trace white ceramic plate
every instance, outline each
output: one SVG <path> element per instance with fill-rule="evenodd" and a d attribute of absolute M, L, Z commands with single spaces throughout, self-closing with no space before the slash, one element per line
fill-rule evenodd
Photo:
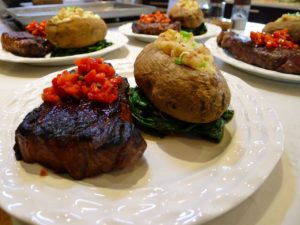
<path fill-rule="evenodd" d="M 16 217 L 33 224 L 70 224 L 74 225 L 91 224 L 137 225 L 150 224 L 180 224 L 191 225 L 200 224 L 219 216 L 240 203 L 252 194 L 265 181 L 280 158 L 283 151 L 283 130 L 276 113 L 254 89 L 241 80 L 224 72 L 232 93 L 232 100 L 231 105 L 235 111 L 234 119 L 227 124 L 224 138 L 218 145 L 207 141 L 175 137 L 156 138 L 152 136 L 144 135 L 148 146 L 142 160 L 133 167 L 80 181 L 75 181 L 65 176 L 57 175 L 50 172 L 45 178 L 38 175 L 42 166 L 27 164 L 16 160 L 12 149 L 14 144 L 14 132 L 16 128 L 26 114 L 41 103 L 40 94 L 43 88 L 49 85 L 51 79 L 58 73 L 53 73 L 31 83 L 20 92 L 15 94 L 2 110 L 0 117 L 0 129 L 5 132 L 0 132 L 0 186 L 1 190 L 0 201 L 1 207 Z M 131 64 L 122 64 L 117 61 L 110 61 L 120 74 L 129 78 L 130 83 L 134 83 Z"/>
<path fill-rule="evenodd" d="M 152 42 L 157 39 L 158 35 L 157 35 L 137 34 L 132 32 L 132 23 L 130 22 L 119 27 L 119 31 L 128 37 L 132 37 L 144 42 Z M 198 41 L 203 41 L 208 38 L 214 36 L 218 35 L 221 31 L 221 29 L 220 27 L 213 24 L 207 23 L 206 24 L 207 28 L 207 32 L 204 34 L 195 36 L 195 40 Z"/>
<path fill-rule="evenodd" d="M 214 56 L 214 57 L 218 58 L 227 63 L 233 66 L 250 73 L 258 76 L 274 80 L 283 81 L 287 82 L 300 83 L 300 75 L 290 74 L 269 70 L 252 65 L 239 60 L 226 53 L 226 51 L 217 45 L 216 37 L 212 37 L 205 42 L 205 44 L 211 51 Z"/>
<path fill-rule="evenodd" d="M 89 53 L 83 54 L 79 54 L 70 56 L 58 57 L 50 57 L 50 54 L 44 57 L 38 58 L 34 58 L 17 56 L 3 49 L 0 42 L 0 60 L 3 61 L 19 63 L 35 64 L 40 65 L 47 66 L 52 65 L 56 66 L 57 65 L 69 65 L 74 63 L 74 60 L 84 57 L 90 56 L 91 57 L 98 57 L 113 51 L 122 47 L 128 42 L 128 38 L 122 34 L 118 32 L 112 32 L 108 31 L 106 36 L 106 40 L 113 43 L 114 44 L 101 50 Z"/>

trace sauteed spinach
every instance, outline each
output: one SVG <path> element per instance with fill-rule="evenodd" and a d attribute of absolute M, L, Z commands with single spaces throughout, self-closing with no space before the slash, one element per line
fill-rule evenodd
<path fill-rule="evenodd" d="M 217 120 L 210 123 L 204 124 L 190 123 L 178 120 L 162 112 L 155 107 L 147 98 L 138 87 L 129 89 L 129 103 L 134 121 L 137 126 L 144 130 L 160 136 L 171 134 L 183 134 L 194 137 L 200 137 L 208 139 L 215 142 L 220 142 L 223 136 L 225 124 L 231 120 L 234 114 L 234 111 L 229 109 Z"/>
<path fill-rule="evenodd" d="M 206 23 L 202 23 L 199 27 L 195 28 L 190 28 L 182 27 L 183 32 L 184 31 L 193 33 L 193 35 L 201 35 L 206 33 L 207 32 L 207 28 L 205 24 Z"/>
<path fill-rule="evenodd" d="M 60 48 L 56 47 L 51 53 L 51 57 L 69 56 L 71 55 L 82 54 L 97 51 L 105 48 L 112 45 L 114 43 L 103 40 L 102 40 L 93 45 L 85 47 L 79 48 L 70 48 L 66 49 L 64 48 Z"/>

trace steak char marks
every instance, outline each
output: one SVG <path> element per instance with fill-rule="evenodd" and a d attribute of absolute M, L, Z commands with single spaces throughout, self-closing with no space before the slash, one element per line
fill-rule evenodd
<path fill-rule="evenodd" d="M 234 57 L 249 64 L 255 65 L 259 67 L 280 72 L 284 73 L 299 74 L 300 76 L 300 48 L 294 49 L 289 49 L 277 48 L 269 49 L 265 47 L 260 46 L 256 46 L 249 38 L 240 36 L 232 32 L 221 32 L 217 38 L 218 45 L 223 48 L 230 52 Z"/>
<path fill-rule="evenodd" d="M 131 113 L 128 104 L 126 90 L 128 86 L 127 80 L 123 79 L 123 81 L 119 88 L 119 93 L 118 100 L 111 104 L 105 104 L 82 100 L 78 101 L 70 99 L 56 105 L 44 103 L 39 107 L 30 112 L 16 130 L 16 143 L 14 148 L 17 159 L 22 160 L 28 163 L 39 163 L 54 170 L 58 173 L 66 172 L 75 179 L 81 179 L 93 176 L 116 169 L 121 169 L 134 163 L 141 158 L 146 147 L 146 143 L 140 133 L 135 127 L 131 120 Z"/>

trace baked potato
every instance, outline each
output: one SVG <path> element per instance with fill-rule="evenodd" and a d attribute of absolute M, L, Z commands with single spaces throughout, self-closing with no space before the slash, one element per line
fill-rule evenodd
<path fill-rule="evenodd" d="M 134 74 L 137 85 L 157 108 L 175 118 L 184 121 L 194 123 L 206 123 L 211 122 L 219 118 L 229 106 L 231 96 L 229 88 L 226 81 L 214 64 L 213 57 L 204 45 L 194 42 L 193 37 L 191 33 L 169 30 L 166 32 L 162 33 L 156 41 L 147 45 L 138 56 L 134 65 Z"/>
<path fill-rule="evenodd" d="M 284 14 L 274 22 L 267 23 L 263 29 L 263 31 L 268 33 L 272 33 L 277 30 L 286 29 L 288 29 L 289 34 L 290 34 L 296 43 L 300 43 L 300 13 L 297 13 L 293 14 Z"/>
<path fill-rule="evenodd" d="M 204 18 L 202 10 L 200 9 L 197 1 L 195 0 L 179 0 L 171 9 L 169 13 L 169 17 L 170 17 L 172 21 L 180 21 L 182 26 L 182 27 L 187 28 L 193 29 L 198 27 L 204 22 Z"/>
<path fill-rule="evenodd" d="M 106 35 L 107 31 L 107 26 L 103 20 L 98 16 L 89 11 L 85 11 L 78 7 L 69 7 L 67 8 L 62 8 L 56 16 L 47 21 L 46 29 L 45 30 L 47 39 L 53 44 L 58 47 L 63 48 L 79 48 L 84 47 L 95 44 L 97 42 L 104 39 Z"/>

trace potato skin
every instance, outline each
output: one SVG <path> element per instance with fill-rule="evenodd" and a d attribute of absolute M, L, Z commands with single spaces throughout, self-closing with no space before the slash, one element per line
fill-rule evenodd
<path fill-rule="evenodd" d="M 202 73 L 199 71 L 183 65 L 178 65 L 173 62 L 172 58 L 157 48 L 153 42 L 144 48 L 137 58 L 134 65 L 134 75 L 137 84 L 154 105 L 162 111 L 180 120 L 195 123 L 207 123 L 218 119 L 225 111 L 229 105 L 231 96 L 229 88 L 226 81 L 218 69 L 216 74 Z"/>
<path fill-rule="evenodd" d="M 273 22 L 267 23 L 263 29 L 264 32 L 268 33 L 272 33 L 277 30 L 286 29 L 288 29 L 289 33 L 292 37 L 296 43 L 300 43 L 300 20 L 295 20 L 297 21 L 289 21 Z"/>
<path fill-rule="evenodd" d="M 69 20 L 57 23 L 55 23 L 50 20 L 47 22 L 46 29 L 46 36 L 49 41 L 56 46 L 62 48 L 79 48 L 84 47 L 95 44 L 97 42 L 104 39 L 107 32 L 107 26 L 104 21 L 100 18 L 101 19 L 95 18 L 84 18 L 74 17 Z"/>

